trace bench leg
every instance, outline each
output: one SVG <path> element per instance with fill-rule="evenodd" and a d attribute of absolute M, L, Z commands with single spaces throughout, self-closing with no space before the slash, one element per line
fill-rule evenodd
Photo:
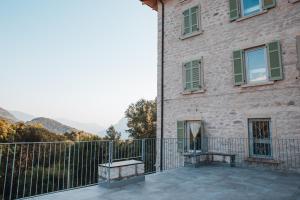
<path fill-rule="evenodd" d="M 235 156 L 231 156 L 230 159 L 230 165 L 231 167 L 235 167 L 236 166 L 235 163 Z"/>

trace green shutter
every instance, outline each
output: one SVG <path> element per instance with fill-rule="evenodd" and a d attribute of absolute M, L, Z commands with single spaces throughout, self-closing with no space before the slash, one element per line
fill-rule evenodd
<path fill-rule="evenodd" d="M 177 121 L 177 151 L 181 153 L 185 152 L 184 151 L 184 121 Z"/>
<path fill-rule="evenodd" d="M 197 90 L 201 87 L 200 80 L 200 61 L 198 60 L 194 60 L 196 61 L 192 61 L 192 90 Z"/>
<path fill-rule="evenodd" d="M 229 16 L 230 14 L 230 20 L 232 21 L 239 18 L 239 0 L 229 0 L 229 7 L 230 11 Z"/>
<path fill-rule="evenodd" d="M 279 80 L 283 79 L 283 74 L 281 58 L 281 49 L 279 40 L 268 44 L 267 45 L 269 60 L 269 72 L 270 80 Z"/>
<path fill-rule="evenodd" d="M 183 23 L 184 23 L 183 28 L 183 34 L 187 34 L 191 32 L 190 16 L 190 11 L 189 9 L 185 11 L 184 10 L 183 15 L 184 18 Z"/>
<path fill-rule="evenodd" d="M 190 9 L 191 23 L 191 27 L 192 31 L 191 29 L 192 32 L 200 30 L 199 29 L 198 23 L 199 15 L 198 17 L 199 10 L 198 6 L 196 6 Z"/>
<path fill-rule="evenodd" d="M 189 62 L 185 64 L 184 67 L 185 75 L 184 73 L 185 79 L 184 79 L 185 81 L 185 90 L 191 90 L 192 88 L 192 66 L 191 64 L 193 63 Z"/>
<path fill-rule="evenodd" d="M 263 9 L 267 9 L 272 8 L 276 6 L 276 0 L 263 0 Z"/>
<path fill-rule="evenodd" d="M 233 63 L 234 79 L 235 85 L 240 85 L 244 84 L 244 63 L 243 54 L 243 50 L 233 51 Z"/>

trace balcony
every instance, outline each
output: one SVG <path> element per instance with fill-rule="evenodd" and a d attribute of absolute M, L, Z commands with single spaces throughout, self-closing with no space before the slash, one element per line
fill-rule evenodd
<path fill-rule="evenodd" d="M 197 200 L 202 199 L 206 200 L 235 199 L 242 200 L 251 199 L 294 200 L 300 197 L 300 175 L 283 173 L 266 170 L 235 168 L 216 166 L 205 166 L 198 168 L 181 168 L 170 170 L 166 172 L 153 174 L 146 176 L 146 181 L 142 183 L 132 184 L 121 188 L 109 189 L 105 189 L 98 186 L 94 186 L 47 195 L 34 198 L 41 200 L 92 200 L 96 199 L 107 200 L 119 200 L 124 199 L 133 200 L 137 199 L 150 200 L 156 199 L 165 200 L 175 199 L 174 200 L 188 199 Z"/>
<path fill-rule="evenodd" d="M 163 156 L 160 160 L 160 139 L 148 139 L 121 141 L 45 142 L 37 143 L 0 143 L 0 199 L 20 199 L 25 198 L 48 199 L 93 199 L 97 198 L 106 199 L 139 199 L 143 194 L 143 199 L 151 198 L 164 199 L 181 199 L 185 198 L 194 199 L 201 197 L 205 199 L 230 199 L 235 196 L 239 199 L 292 199 L 300 194 L 300 144 L 300 139 L 273 139 L 267 143 L 262 140 L 251 140 L 243 138 L 204 138 L 191 144 L 184 139 L 167 138 L 163 140 Z M 109 182 L 112 178 L 102 179 L 98 177 L 98 166 L 110 166 L 114 163 L 128 160 L 135 160 L 143 164 L 147 181 L 134 184 L 129 184 L 117 189 L 108 189 L 102 188 L 97 184 Z M 199 169 L 185 160 L 186 153 L 190 154 L 202 152 L 219 152 L 211 160 L 211 154 L 204 156 Z M 235 155 L 234 167 L 230 167 L 230 160 L 221 156 L 223 154 Z"/>

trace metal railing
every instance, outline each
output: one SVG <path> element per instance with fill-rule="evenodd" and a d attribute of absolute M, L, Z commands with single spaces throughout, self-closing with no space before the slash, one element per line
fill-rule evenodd
<path fill-rule="evenodd" d="M 142 139 L 144 140 L 108 141 L 54 142 L 20 143 L 1 143 L 0 146 L 0 199 L 16 199 L 74 188 L 92 185 L 98 183 L 98 165 L 100 164 L 132 159 L 143 160 L 145 165 L 145 174 L 155 173 L 156 139 Z"/>
<path fill-rule="evenodd" d="M 0 199 L 16 199 L 39 195 L 74 188 L 83 187 L 96 184 L 98 183 L 98 165 L 102 164 L 131 159 L 143 161 L 145 166 L 145 174 L 154 173 L 159 169 L 161 164 L 164 170 L 172 169 L 184 166 L 184 153 L 193 151 L 202 152 L 202 151 L 235 154 L 236 167 L 266 167 L 270 169 L 295 171 L 300 172 L 300 139 L 273 139 L 269 141 L 259 140 L 253 140 L 245 138 L 219 138 L 209 137 L 193 143 L 189 141 L 175 138 L 163 138 L 163 163 L 160 162 L 160 139 L 150 139 L 109 141 L 55 142 L 23 143 L 0 143 Z M 215 161 L 223 162 L 227 161 L 216 156 Z"/>

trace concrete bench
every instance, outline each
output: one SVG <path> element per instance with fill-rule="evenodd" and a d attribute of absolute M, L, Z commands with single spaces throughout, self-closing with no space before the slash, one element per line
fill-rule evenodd
<path fill-rule="evenodd" d="M 226 158 L 229 158 L 229 162 L 231 167 L 235 167 L 235 154 L 224 153 L 218 152 L 198 152 L 194 153 L 190 152 L 191 153 L 186 153 L 184 154 L 185 160 L 185 164 L 192 164 L 196 166 L 200 164 L 200 162 L 202 162 L 211 163 L 215 161 L 215 156 L 217 156 L 222 157 L 222 161 L 225 162 L 226 162 Z M 204 160 L 203 158 L 204 156 Z"/>
<path fill-rule="evenodd" d="M 144 164 L 142 161 L 134 160 L 127 160 L 125 161 L 121 161 L 109 163 L 100 164 L 98 167 L 99 181 L 99 185 L 107 187 L 121 187 L 121 186 L 145 180 L 144 171 Z"/>

